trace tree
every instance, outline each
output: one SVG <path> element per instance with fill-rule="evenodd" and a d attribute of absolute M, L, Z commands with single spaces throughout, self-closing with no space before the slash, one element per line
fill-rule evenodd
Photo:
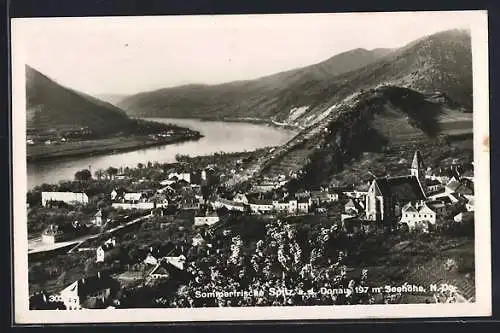
<path fill-rule="evenodd" d="M 110 178 L 114 178 L 118 173 L 118 169 L 113 167 L 109 167 L 106 171 L 106 172 L 109 176 Z"/>
<path fill-rule="evenodd" d="M 87 169 L 82 169 L 84 170 L 77 171 L 75 174 L 75 180 L 80 181 L 87 181 L 91 179 L 92 177 L 92 176 L 91 172 Z"/>
<path fill-rule="evenodd" d="M 99 168 L 96 172 L 95 170 L 94 176 L 99 180 L 101 180 L 101 178 L 102 178 L 104 174 L 104 170 L 100 169 Z"/>

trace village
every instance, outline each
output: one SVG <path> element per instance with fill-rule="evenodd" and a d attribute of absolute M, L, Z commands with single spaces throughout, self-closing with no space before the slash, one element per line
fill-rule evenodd
<path fill-rule="evenodd" d="M 235 185 L 234 179 L 254 166 L 257 154 L 234 154 L 192 159 L 179 157 L 179 163 L 165 164 L 147 162 L 134 168 L 126 168 L 78 172 L 74 181 L 52 185 L 42 185 L 28 194 L 28 228 L 31 240 L 45 250 L 34 253 L 30 258 L 30 275 L 39 274 L 29 280 L 42 281 L 38 287 L 31 289 L 30 306 L 34 309 L 53 309 L 111 308 L 151 306 L 162 307 L 328 304 L 343 304 L 347 302 L 367 302 L 361 296 L 356 300 L 339 297 L 288 299 L 244 298 L 237 300 L 195 298 L 194 294 L 242 290 L 271 289 L 289 282 L 293 288 L 318 287 L 336 287 L 328 276 L 337 275 L 353 288 L 349 280 L 366 283 L 366 272 L 362 272 L 353 280 L 342 263 L 348 257 L 331 240 L 380 233 L 430 234 L 474 222 L 474 189 L 473 164 L 456 161 L 450 166 L 437 169 L 428 168 L 419 150 L 407 153 L 413 155 L 406 175 L 375 177 L 367 184 L 324 185 L 290 193 L 287 185 L 296 175 L 279 174 L 272 177 L 257 176 Z M 66 263 L 44 268 L 46 260 L 61 260 Z M 397 302 L 389 296 L 382 300 L 365 294 L 373 302 Z M 61 243 L 71 244 L 55 254 Z"/>

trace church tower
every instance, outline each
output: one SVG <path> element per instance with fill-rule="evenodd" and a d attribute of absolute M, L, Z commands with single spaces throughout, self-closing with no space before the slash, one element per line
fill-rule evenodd
<path fill-rule="evenodd" d="M 426 180 L 425 171 L 426 170 L 423 161 L 421 154 L 419 150 L 417 150 L 414 155 L 414 156 L 411 167 L 411 175 L 416 177 L 419 181 L 422 188 L 425 194 L 427 194 Z"/>

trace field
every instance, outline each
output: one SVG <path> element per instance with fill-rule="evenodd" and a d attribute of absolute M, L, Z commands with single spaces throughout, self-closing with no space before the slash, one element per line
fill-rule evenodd
<path fill-rule="evenodd" d="M 363 242 L 356 251 L 355 260 L 351 265 L 358 270 L 362 268 L 368 269 L 370 285 L 374 287 L 399 286 L 405 283 L 412 285 L 422 286 L 427 289 L 425 293 L 403 293 L 400 303 L 410 303 L 429 299 L 432 294 L 428 289 L 431 284 L 439 285 L 445 283 L 456 286 L 461 294 L 467 299 L 475 298 L 474 240 L 469 238 L 450 237 L 438 235 L 410 235 L 406 238 L 399 235 L 386 238 L 384 242 L 378 242 L 378 248 L 374 248 L 374 242 Z"/>

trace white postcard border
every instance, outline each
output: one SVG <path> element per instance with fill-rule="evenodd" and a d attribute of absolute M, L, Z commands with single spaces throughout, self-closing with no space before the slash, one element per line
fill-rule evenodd
<path fill-rule="evenodd" d="M 12 68 L 13 194 L 14 294 L 14 323 L 19 324 L 59 324 L 82 323 L 219 321 L 276 320 L 356 319 L 395 318 L 429 318 L 490 316 L 492 311 L 491 288 L 491 276 L 490 195 L 485 195 L 475 202 L 475 224 L 476 302 L 456 304 L 416 304 L 366 305 L 274 307 L 159 309 L 127 309 L 62 311 L 54 310 L 29 310 L 28 273 L 28 254 L 26 203 L 27 174 L 26 151 L 26 121 L 25 80 L 22 39 L 23 33 L 23 21 L 32 19 L 11 19 Z M 489 137 L 488 33 L 487 18 L 487 11 L 463 11 L 464 19 L 470 21 L 473 63 L 474 117 L 473 121 L 474 137 L 475 195 L 490 193 L 489 145 L 485 145 L 484 140 Z"/>

